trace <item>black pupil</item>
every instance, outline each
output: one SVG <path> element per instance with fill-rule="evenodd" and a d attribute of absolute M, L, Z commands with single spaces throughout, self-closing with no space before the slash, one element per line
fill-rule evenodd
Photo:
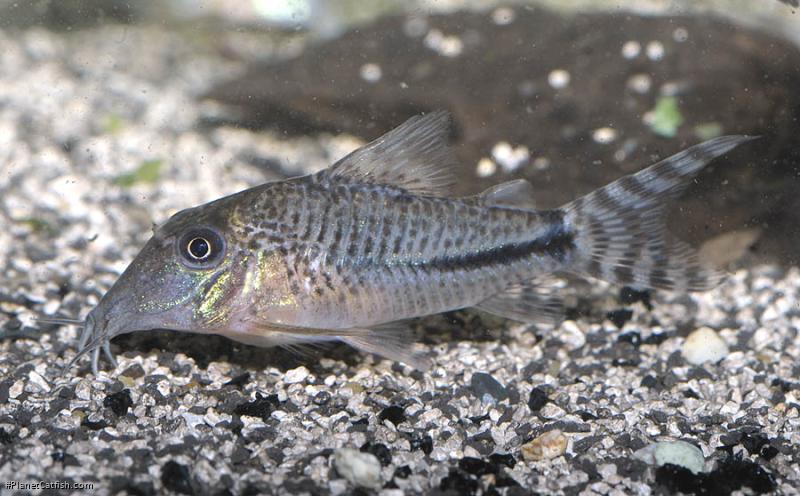
<path fill-rule="evenodd" d="M 202 260 L 208 257 L 210 253 L 211 249 L 210 244 L 206 239 L 197 237 L 191 240 L 188 244 L 188 250 L 190 255 L 195 259 Z"/>

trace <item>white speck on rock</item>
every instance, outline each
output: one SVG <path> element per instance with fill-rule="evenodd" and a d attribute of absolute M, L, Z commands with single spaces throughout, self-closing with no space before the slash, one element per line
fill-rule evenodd
<path fill-rule="evenodd" d="M 550 167 L 551 163 L 550 159 L 546 157 L 537 157 L 533 162 L 533 166 L 536 170 L 541 171 L 548 169 Z"/>
<path fill-rule="evenodd" d="M 636 93 L 645 94 L 649 92 L 652 86 L 652 79 L 649 75 L 645 74 L 637 74 L 630 77 L 627 82 L 627 87 Z"/>
<path fill-rule="evenodd" d="M 612 142 L 616 140 L 618 133 L 616 130 L 610 127 L 600 127 L 602 128 L 595 129 L 592 134 L 592 137 L 595 142 L 601 144 L 607 144 Z"/>
<path fill-rule="evenodd" d="M 647 44 L 646 49 L 646 53 L 648 58 L 653 61 L 657 61 L 661 60 L 664 56 L 665 51 L 664 46 L 661 42 L 657 41 L 652 41 Z"/>
<path fill-rule="evenodd" d="M 560 89 L 564 88 L 569 85 L 571 77 L 569 72 L 565 70 L 561 69 L 556 69 L 551 71 L 548 75 L 548 82 L 552 88 L 556 89 Z"/>
<path fill-rule="evenodd" d="M 495 24 L 500 25 L 506 25 L 511 24 L 514 20 L 516 16 L 514 10 L 508 7 L 499 7 L 492 12 L 492 19 Z"/>
<path fill-rule="evenodd" d="M 361 66 L 360 70 L 360 74 L 361 78 L 370 83 L 375 83 L 381 80 L 382 72 L 381 68 L 378 64 L 372 63 L 368 63 Z"/>
<path fill-rule="evenodd" d="M 638 57 L 641 52 L 641 45 L 639 42 L 631 40 L 623 44 L 621 51 L 622 56 L 627 59 L 632 59 Z"/>
<path fill-rule="evenodd" d="M 381 487 L 380 471 L 381 469 L 379 460 L 374 455 L 350 448 L 341 448 L 334 453 L 334 465 L 338 473 L 354 485 L 376 489 Z"/>
<path fill-rule="evenodd" d="M 480 159 L 476 167 L 476 174 L 480 177 L 487 177 L 491 176 L 495 174 L 497 170 L 497 164 L 489 158 L 485 158 Z"/>
<path fill-rule="evenodd" d="M 502 141 L 494 146 L 491 152 L 492 157 L 496 163 L 500 165 L 506 173 L 513 172 L 530 159 L 529 149 L 525 146 L 512 147 L 509 143 Z"/>
<path fill-rule="evenodd" d="M 440 55 L 448 57 L 455 57 L 461 54 L 463 50 L 463 42 L 458 36 L 450 36 L 444 35 L 440 30 L 432 29 L 425 37 L 425 44 L 426 46 Z"/>
<path fill-rule="evenodd" d="M 687 29 L 683 27 L 677 27 L 673 32 L 673 39 L 675 42 L 682 43 L 688 40 L 689 34 Z"/>
<path fill-rule="evenodd" d="M 695 365 L 699 365 L 708 362 L 716 363 L 725 358 L 729 353 L 729 347 L 725 342 L 714 330 L 707 327 L 703 327 L 696 330 L 689 335 L 683 345 L 682 350 L 682 354 L 688 363 Z"/>

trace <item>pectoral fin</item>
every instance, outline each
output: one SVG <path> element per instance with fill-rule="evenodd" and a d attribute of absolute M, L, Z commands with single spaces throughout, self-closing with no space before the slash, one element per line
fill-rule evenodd
<path fill-rule="evenodd" d="M 269 323 L 251 325 L 247 332 L 227 332 L 221 334 L 234 340 L 247 344 L 258 346 L 281 346 L 285 347 L 336 341 L 341 341 L 361 351 L 378 355 L 393 360 L 405 363 L 423 372 L 431 367 L 429 361 L 413 351 L 414 337 L 412 331 L 401 322 L 380 325 L 370 328 L 356 328 L 334 329 L 291 326 Z"/>

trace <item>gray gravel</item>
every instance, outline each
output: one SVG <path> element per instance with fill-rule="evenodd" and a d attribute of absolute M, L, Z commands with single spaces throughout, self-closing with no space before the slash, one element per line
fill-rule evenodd
<path fill-rule="evenodd" d="M 73 356 L 78 330 L 38 325 L 31 319 L 38 313 L 83 316 L 147 240 L 152 226 L 179 210 L 274 178 L 322 168 L 359 143 L 347 135 L 292 138 L 231 128 L 204 129 L 200 117 L 217 110 L 197 103 L 195 96 L 243 68 L 203 49 L 203 45 L 153 27 L 102 27 L 65 36 L 38 30 L 0 33 L 0 325 L 4 339 L 0 340 L 0 481 L 66 481 L 95 483 L 95 494 L 180 492 L 184 493 L 353 494 L 358 476 L 338 473 L 333 463 L 353 448 L 373 454 L 362 463 L 380 463 L 380 495 L 450 491 L 454 494 L 649 494 L 669 492 L 661 482 L 683 480 L 687 474 L 659 471 L 636 453 L 660 441 L 682 440 L 699 447 L 706 459 L 707 480 L 735 483 L 723 470 L 734 470 L 751 487 L 794 494 L 800 486 L 800 308 L 800 270 L 761 266 L 735 272 L 718 290 L 696 295 L 653 294 L 652 303 L 620 301 L 616 289 L 602 284 L 581 287 L 572 298 L 583 309 L 556 329 L 529 328 L 466 311 L 425 320 L 418 326 L 436 366 L 426 375 L 339 347 L 305 357 L 235 345 L 220 338 L 152 332 L 114 341 L 119 366 L 93 377 L 85 360 L 62 378 L 59 369 Z M 686 336 L 702 326 L 715 330 L 730 350 L 720 362 L 691 366 L 682 356 Z M 541 449 L 556 456 L 525 457 L 523 447 L 556 429 L 568 439 L 564 450 Z M 149 161 L 160 172 L 154 183 L 121 178 Z"/>

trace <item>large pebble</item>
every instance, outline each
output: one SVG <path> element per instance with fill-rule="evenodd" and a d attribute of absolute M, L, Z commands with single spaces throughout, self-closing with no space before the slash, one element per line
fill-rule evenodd
<path fill-rule="evenodd" d="M 381 487 L 381 481 L 380 474 L 381 466 L 379 461 L 373 454 L 363 452 L 350 448 L 341 448 L 334 453 L 334 464 L 337 472 L 351 483 L 358 486 L 377 489 Z"/>
<path fill-rule="evenodd" d="M 565 453 L 569 441 L 562 431 L 556 429 L 544 433 L 522 446 L 521 450 L 524 461 L 537 461 L 555 458 Z"/>
<path fill-rule="evenodd" d="M 682 354 L 688 363 L 695 365 L 699 365 L 708 362 L 716 363 L 725 358 L 729 353 L 729 348 L 723 339 L 713 330 L 707 327 L 703 327 L 696 330 L 689 335 L 683 345 L 682 350 Z"/>
<path fill-rule="evenodd" d="M 657 466 L 661 466 L 667 464 L 671 464 L 686 468 L 696 474 L 704 471 L 705 460 L 702 451 L 694 445 L 684 441 L 662 441 L 643 448 L 636 452 L 635 456 L 640 459 L 646 462 Z"/>
<path fill-rule="evenodd" d="M 305 366 L 301 366 L 294 369 L 288 370 L 285 374 L 283 378 L 284 382 L 288 384 L 294 384 L 302 382 L 309 376 L 309 371 Z"/>

